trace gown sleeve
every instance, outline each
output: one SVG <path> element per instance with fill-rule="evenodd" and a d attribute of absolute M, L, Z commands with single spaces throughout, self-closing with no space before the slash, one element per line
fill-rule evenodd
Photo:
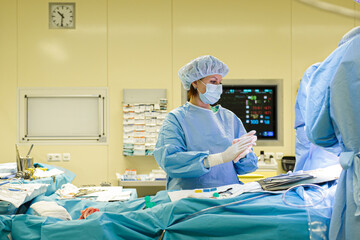
<path fill-rule="evenodd" d="M 320 91 L 316 91 L 316 94 L 309 94 L 314 96 L 313 97 L 309 97 L 309 101 L 307 103 L 309 107 L 307 111 L 307 116 L 306 129 L 306 133 L 310 141 L 317 145 L 324 147 L 329 147 L 335 145 L 338 141 L 336 137 L 334 128 L 331 121 L 330 110 L 330 105 L 329 107 L 330 99 L 330 92 L 328 86 L 324 85 Z M 322 95 L 322 97 L 315 99 L 317 95 Z"/>
<path fill-rule="evenodd" d="M 360 123 L 359 125 L 360 113 L 359 109 L 360 105 L 360 52 L 360 37 L 356 37 L 349 45 L 343 57 L 340 65 L 335 75 L 330 87 L 331 91 L 330 105 L 331 107 L 331 114 L 333 121 L 335 132 L 339 132 L 341 136 L 341 140 L 345 149 L 358 152 L 360 144 Z"/>
<path fill-rule="evenodd" d="M 358 121 L 355 116 L 358 111 L 359 103 L 359 96 L 358 91 L 360 83 L 360 65 L 359 48 L 360 38 L 358 38 L 334 52 L 332 57 L 326 61 L 320 74 L 312 79 L 310 85 L 310 93 L 307 102 L 306 126 L 307 126 L 306 132 L 311 142 L 324 147 L 328 147 L 332 146 L 338 142 L 337 136 L 341 133 L 342 139 L 345 136 L 352 136 L 357 134 L 357 126 L 353 123 Z"/>
<path fill-rule="evenodd" d="M 205 168 L 203 161 L 209 155 L 209 151 L 187 151 L 187 147 L 185 141 L 185 136 L 181 126 L 174 114 L 169 113 L 164 121 L 163 125 L 159 133 L 158 138 L 154 152 L 154 156 L 156 160 L 159 165 L 167 174 L 169 176 L 173 178 L 188 178 L 199 177 L 209 172 L 209 169 Z"/>
<path fill-rule="evenodd" d="M 258 160 L 257 156 L 256 155 L 252 150 L 251 152 L 234 164 L 237 174 L 241 175 L 252 172 L 256 171 L 258 168 L 257 164 Z"/>

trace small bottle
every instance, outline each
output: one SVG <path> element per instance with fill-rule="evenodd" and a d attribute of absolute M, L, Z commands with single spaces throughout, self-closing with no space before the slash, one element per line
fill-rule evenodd
<path fill-rule="evenodd" d="M 276 164 L 276 163 L 275 159 L 273 155 L 270 155 L 270 164 Z"/>
<path fill-rule="evenodd" d="M 131 179 L 128 178 L 130 178 L 129 174 L 130 176 L 130 170 L 129 169 L 125 169 L 125 174 L 124 172 L 123 179 L 126 181 Z"/>
<path fill-rule="evenodd" d="M 265 155 L 264 156 L 264 161 L 266 164 L 270 164 L 271 159 L 272 155 L 267 154 Z"/>
<path fill-rule="evenodd" d="M 260 151 L 259 159 L 258 160 L 263 163 L 264 163 L 264 151 Z"/>

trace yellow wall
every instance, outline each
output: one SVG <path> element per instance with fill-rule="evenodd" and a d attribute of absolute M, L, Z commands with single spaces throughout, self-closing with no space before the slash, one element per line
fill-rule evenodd
<path fill-rule="evenodd" d="M 48 0 L 0 0 L 0 162 L 15 161 L 16 123 L 16 87 L 109 87 L 109 116 L 110 130 L 109 145 L 101 146 L 73 145 L 36 145 L 33 151 L 34 161 L 46 163 L 46 153 L 71 153 L 71 161 L 56 164 L 72 171 L 77 174 L 74 184 L 98 184 L 104 180 L 116 184 L 115 172 L 123 173 L 126 168 L 134 168 L 144 175 L 158 166 L 152 157 L 122 157 L 122 89 L 127 88 L 167 88 L 169 110 L 181 105 L 181 84 L 177 76 L 177 70 L 190 60 L 204 54 L 212 54 L 223 60 L 230 68 L 227 79 L 284 79 L 284 146 L 276 147 L 255 147 L 257 153 L 261 150 L 276 152 L 281 151 L 287 155 L 294 154 L 294 106 L 297 88 L 302 75 L 306 68 L 317 61 L 321 61 L 335 48 L 342 35 L 355 26 L 360 24 L 359 20 L 312 8 L 295 0 L 261 0 L 255 1 L 221 0 L 76 0 L 76 29 L 68 30 L 56 30 L 48 28 Z M 350 0 L 331 0 L 327 1 L 360 12 L 360 6 Z M 19 149 L 24 155 L 29 146 L 24 145 Z"/>
<path fill-rule="evenodd" d="M 18 73 L 17 60 L 18 53 L 17 46 L 17 5 L 16 1 L 10 0 L 0 0 L 0 157 L 0 162 L 11 162 L 15 161 L 15 154 L 14 156 L 16 139 L 16 123 L 17 119 L 16 115 L 17 111 L 16 102 L 17 74 Z"/>

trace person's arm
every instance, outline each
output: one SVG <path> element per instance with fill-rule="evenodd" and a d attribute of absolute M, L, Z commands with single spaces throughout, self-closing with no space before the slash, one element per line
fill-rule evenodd
<path fill-rule="evenodd" d="M 185 138 L 184 133 L 181 126 L 175 116 L 171 112 L 167 116 L 159 133 L 157 143 L 154 152 L 154 156 L 156 160 L 159 165 L 167 174 L 169 176 L 173 178 L 186 178 L 199 177 L 210 171 L 206 167 L 205 169 L 203 160 L 209 156 L 209 151 L 187 151 L 187 147 L 185 143 Z"/>
<path fill-rule="evenodd" d="M 330 98 L 329 102 L 330 108 L 330 113 L 334 130 L 337 134 L 337 136 L 341 135 L 342 140 L 341 143 L 346 150 L 353 150 L 358 151 L 358 147 L 360 143 L 359 137 L 360 133 L 360 126 L 359 122 L 360 116 L 359 112 L 360 100 L 360 96 L 359 92 L 360 88 L 360 36 L 355 38 L 347 45 L 343 44 L 347 47 L 342 55 L 341 62 L 335 73 L 330 85 Z"/>
<path fill-rule="evenodd" d="M 241 158 L 238 162 L 234 163 L 235 169 L 237 173 L 238 174 L 240 175 L 256 171 L 258 169 L 257 162 L 258 164 L 258 159 L 255 153 L 251 150 L 252 151 L 245 156 L 246 157 Z"/>
<path fill-rule="evenodd" d="M 239 174 L 240 175 L 256 171 L 258 169 L 257 162 L 258 164 L 258 159 L 256 155 L 253 151 L 252 148 L 249 148 L 248 151 L 241 154 L 235 159 L 234 164 L 235 169 L 238 175 Z M 234 133 L 236 138 L 240 138 L 243 136 L 252 132 L 247 133 L 240 119 L 234 114 L 234 127 L 235 133 Z"/>
<path fill-rule="evenodd" d="M 344 61 L 344 57 L 349 54 L 349 45 L 337 49 L 320 65 L 317 71 L 310 80 L 308 90 L 309 94 L 306 101 L 306 114 L 305 119 L 306 133 L 310 141 L 317 145 L 324 147 L 330 147 L 335 145 L 339 141 L 336 137 L 334 126 L 332 120 L 332 115 L 330 107 L 333 108 L 334 102 L 330 99 L 333 98 L 330 88 L 333 82 L 346 82 L 346 78 L 355 72 L 348 72 L 344 71 L 344 67 L 355 64 L 357 60 L 352 63 Z M 343 99 L 349 99 L 350 95 L 342 95 Z M 354 54 L 359 51 L 353 48 Z M 338 92 L 340 90 L 333 89 Z M 343 113 L 346 111 L 343 108 Z"/>
<path fill-rule="evenodd" d="M 227 148 L 224 152 L 214 154 L 210 154 L 204 161 L 204 164 L 206 168 L 207 168 L 228 162 L 232 161 L 235 163 L 241 158 L 245 157 L 251 150 L 251 147 L 256 144 L 255 143 L 257 138 L 254 134 L 256 133 L 256 131 L 252 131 L 243 135 L 241 138 L 233 140 L 233 141 L 232 145 Z"/>
<path fill-rule="evenodd" d="M 306 128 L 305 126 L 307 136 L 311 142 L 317 145 L 324 147 L 329 147 L 335 145 L 338 141 L 335 134 L 335 131 L 332 124 L 330 113 L 330 107 L 329 103 L 330 99 L 329 93 L 330 94 L 328 86 L 321 86 L 323 87 L 322 91 L 317 91 L 317 94 L 309 94 L 309 101 L 307 107 Z M 313 99 L 320 94 L 324 97 L 320 97 L 317 99 Z"/>

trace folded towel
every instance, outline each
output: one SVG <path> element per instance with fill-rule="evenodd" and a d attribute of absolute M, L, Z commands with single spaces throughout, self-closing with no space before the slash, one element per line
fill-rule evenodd
<path fill-rule="evenodd" d="M 37 214 L 41 216 L 58 218 L 64 220 L 72 220 L 71 216 L 70 215 L 64 207 L 60 206 L 55 202 L 44 201 L 40 201 L 31 205 L 31 207 L 34 211 Z"/>

